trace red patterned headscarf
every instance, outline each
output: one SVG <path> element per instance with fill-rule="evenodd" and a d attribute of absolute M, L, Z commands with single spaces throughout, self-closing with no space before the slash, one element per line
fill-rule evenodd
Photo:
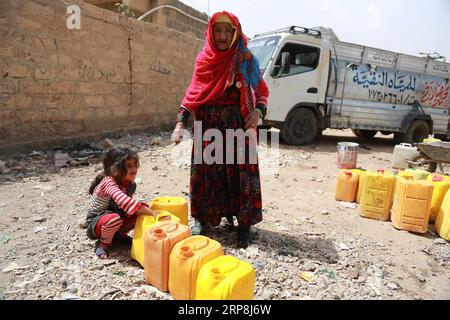
<path fill-rule="evenodd" d="M 237 17 L 231 13 L 225 11 L 214 14 L 210 19 L 206 33 L 206 43 L 202 51 L 198 54 L 195 62 L 193 78 L 182 102 L 182 106 L 196 114 L 199 107 L 211 101 L 218 99 L 232 83 L 236 72 L 240 73 L 235 80 L 242 80 L 244 84 L 241 89 L 241 93 L 245 93 L 241 98 L 241 112 L 244 117 L 250 112 L 253 105 L 252 100 L 249 96 L 250 85 L 259 84 L 261 77 L 259 70 L 258 62 L 247 48 L 247 38 L 242 32 L 241 26 Z M 228 16 L 235 31 L 234 39 L 229 49 L 225 51 L 221 51 L 215 47 L 213 35 L 213 26 L 218 19 L 222 20 L 224 15 Z"/>

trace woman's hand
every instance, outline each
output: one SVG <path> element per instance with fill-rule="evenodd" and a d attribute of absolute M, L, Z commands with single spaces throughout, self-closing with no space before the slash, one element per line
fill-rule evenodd
<path fill-rule="evenodd" d="M 179 121 L 176 125 L 171 137 L 171 140 L 177 144 L 179 144 L 182 140 L 183 134 L 182 134 L 184 129 L 185 129 L 184 123 L 180 122 Z"/>
<path fill-rule="evenodd" d="M 245 118 L 246 125 L 245 129 L 253 128 L 256 129 L 258 124 L 259 118 L 260 113 L 255 109 L 247 116 L 246 120 Z"/>

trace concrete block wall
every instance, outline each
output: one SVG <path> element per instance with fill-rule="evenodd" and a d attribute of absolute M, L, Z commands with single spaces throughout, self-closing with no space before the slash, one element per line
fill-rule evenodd
<path fill-rule="evenodd" d="M 137 21 L 77 0 L 69 2 L 79 6 L 81 11 L 81 30 L 69 30 L 65 24 L 68 17 L 66 5 L 60 1 L 36 0 L 9 0 L 0 2 L 0 152 L 25 150 L 38 146 L 61 145 L 81 141 L 89 137 L 105 136 L 114 132 L 148 128 L 152 130 L 173 126 L 180 102 L 191 79 L 195 57 L 204 44 L 203 40 L 151 23 Z"/>

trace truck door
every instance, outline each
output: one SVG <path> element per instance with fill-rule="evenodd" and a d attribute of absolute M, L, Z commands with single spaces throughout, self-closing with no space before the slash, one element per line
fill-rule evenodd
<path fill-rule="evenodd" d="M 319 65 L 321 53 L 320 47 L 289 42 L 284 44 L 277 56 L 275 63 L 271 70 L 271 74 L 268 78 L 268 84 L 270 89 L 268 115 L 268 120 L 284 122 L 287 115 L 292 108 L 300 103 L 317 104 L 321 99 L 323 103 L 325 93 L 321 89 L 320 76 Z M 280 74 L 281 70 L 281 57 L 284 52 L 290 52 L 290 71 L 286 74 Z"/>

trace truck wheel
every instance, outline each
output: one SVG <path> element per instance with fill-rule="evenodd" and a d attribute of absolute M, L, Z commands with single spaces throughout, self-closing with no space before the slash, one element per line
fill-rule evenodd
<path fill-rule="evenodd" d="M 318 130 L 318 126 L 317 119 L 314 113 L 310 110 L 306 108 L 300 108 L 292 112 L 288 117 L 281 130 L 281 136 L 283 140 L 287 143 L 291 145 L 295 145 L 300 146 L 310 144 L 314 139 L 316 135 Z"/>
<path fill-rule="evenodd" d="M 410 126 L 407 132 L 404 134 L 402 136 L 401 142 L 410 143 L 420 143 L 429 136 L 430 132 L 430 128 L 427 122 L 426 122 L 422 120 L 415 120 Z"/>
<path fill-rule="evenodd" d="M 430 129 L 428 123 L 422 120 L 416 120 L 411 124 L 406 133 L 400 133 L 398 132 L 394 133 L 394 142 L 398 144 L 399 143 L 418 143 L 423 142 L 424 139 L 428 138 L 430 133 Z"/>
<path fill-rule="evenodd" d="M 381 131 L 379 132 L 383 135 L 390 135 L 394 132 L 385 131 Z"/>
<path fill-rule="evenodd" d="M 353 134 L 358 137 L 365 139 L 370 139 L 374 137 L 378 132 L 378 131 L 369 130 L 353 129 L 352 130 Z"/>
<path fill-rule="evenodd" d="M 352 133 L 357 137 L 361 137 L 360 134 L 359 130 L 357 129 L 351 129 Z"/>

